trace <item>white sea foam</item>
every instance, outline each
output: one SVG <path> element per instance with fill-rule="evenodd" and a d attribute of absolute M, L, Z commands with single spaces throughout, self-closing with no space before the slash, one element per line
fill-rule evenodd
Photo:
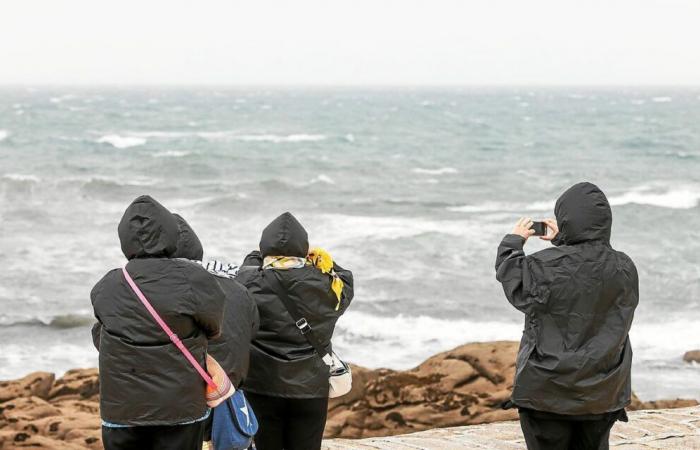
<path fill-rule="evenodd" d="M 334 345 L 343 357 L 354 363 L 370 367 L 387 367 L 397 369 L 407 369 L 415 366 L 436 353 L 449 350 L 462 344 L 472 342 L 502 340 L 519 340 L 523 324 L 493 321 L 453 320 L 440 319 L 426 316 L 408 317 L 401 314 L 391 317 L 381 317 L 350 310 L 340 319 L 334 339 Z"/>
<path fill-rule="evenodd" d="M 458 169 L 451 167 L 445 167 L 436 169 L 418 168 L 413 168 L 411 172 L 418 174 L 436 175 L 449 174 L 454 174 L 458 173 Z"/>
<path fill-rule="evenodd" d="M 186 151 L 182 151 L 170 150 L 168 151 L 157 152 L 152 155 L 152 156 L 156 158 L 162 158 L 166 157 L 173 158 L 178 158 L 186 156 L 192 154 L 192 152 Z"/>
<path fill-rule="evenodd" d="M 122 136 L 114 134 L 103 136 L 96 141 L 98 143 L 104 143 L 109 144 L 116 148 L 121 149 L 144 145 L 147 141 L 145 138 L 132 136 Z"/>
<path fill-rule="evenodd" d="M 700 202 L 700 187 L 694 187 L 689 186 L 674 188 L 660 192 L 650 187 L 639 187 L 618 196 L 614 196 L 609 199 L 611 205 L 618 206 L 632 204 L 646 205 L 676 209 L 688 209 L 696 207 Z"/>
<path fill-rule="evenodd" d="M 232 139 L 245 142 L 262 142 L 281 143 L 312 142 L 322 141 L 328 138 L 324 135 L 318 134 L 294 134 L 286 135 L 264 134 L 248 134 L 246 135 L 238 135 L 232 136 Z"/>
<path fill-rule="evenodd" d="M 464 220 L 436 220 L 418 217 L 385 216 L 381 217 L 338 214 L 324 214 L 315 217 L 309 226 L 309 232 L 314 235 L 318 242 L 328 242 L 328 246 L 347 244 L 353 245 L 378 240 L 394 240 L 431 233 L 462 237 L 472 236 L 477 233 L 483 233 L 482 225 L 476 221 Z M 486 243 L 480 241 L 474 245 L 481 245 Z"/>
<path fill-rule="evenodd" d="M 453 207 L 448 207 L 447 210 L 454 212 L 474 213 L 495 212 L 537 212 L 552 211 L 554 206 L 554 201 L 539 201 L 541 202 L 523 203 L 489 202 L 485 202 L 473 205 L 468 205 Z"/>
<path fill-rule="evenodd" d="M 401 369 L 413 367 L 436 353 L 449 350 L 465 343 L 504 340 L 519 340 L 522 333 L 522 323 L 503 321 L 480 321 L 468 319 L 453 320 L 422 316 L 409 317 L 401 314 L 388 318 L 350 310 L 340 319 L 334 340 L 334 344 L 345 358 L 355 363 L 371 367 L 386 367 Z M 630 337 L 637 362 L 679 361 L 686 350 L 700 347 L 700 335 L 696 330 L 698 321 L 689 318 L 670 322 L 653 323 L 636 321 L 631 330 Z"/>
<path fill-rule="evenodd" d="M 309 184 L 315 184 L 320 183 L 324 184 L 333 185 L 335 184 L 335 181 L 330 177 L 324 174 L 321 174 L 311 180 Z"/>
<path fill-rule="evenodd" d="M 18 174 L 11 173 L 7 174 L 3 174 L 2 178 L 14 181 L 23 182 L 29 182 L 38 183 L 42 180 L 37 176 L 32 174 Z"/>
<path fill-rule="evenodd" d="M 0 142 L 4 141 L 8 136 L 9 138 L 9 133 L 7 130 L 1 129 L 0 130 Z"/>
<path fill-rule="evenodd" d="M 660 96 L 656 97 L 653 97 L 651 100 L 656 103 L 667 103 L 672 101 L 672 97 L 664 96 Z"/>

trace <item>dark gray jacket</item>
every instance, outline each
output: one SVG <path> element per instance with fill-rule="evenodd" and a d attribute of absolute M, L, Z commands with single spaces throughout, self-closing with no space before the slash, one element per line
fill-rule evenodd
<path fill-rule="evenodd" d="M 97 323 L 93 329 L 93 339 L 99 353 L 101 417 L 106 421 L 126 425 L 170 425 L 201 418 L 206 412 L 205 383 L 181 353 L 172 343 L 131 290 L 120 269 L 114 269 L 106 274 L 92 289 L 91 298 Z M 223 316 L 224 294 L 213 276 L 201 267 L 183 260 L 172 259 L 178 239 L 178 225 L 170 212 L 152 198 L 143 196 L 136 199 L 126 210 L 118 228 L 122 249 L 129 261 L 126 267 L 131 276 L 164 320 L 179 337 L 200 363 L 204 365 L 208 339 L 219 335 Z"/>
<path fill-rule="evenodd" d="M 251 350 L 251 367 L 246 383 L 246 390 L 265 395 L 290 398 L 322 398 L 328 396 L 329 369 L 298 329 L 283 304 L 262 276 L 263 255 L 305 257 L 308 251 L 308 239 L 306 231 L 290 213 L 285 213 L 273 221 L 263 232 L 260 244 L 261 252 L 252 252 L 245 260 L 236 279 L 248 288 L 257 303 L 260 314 L 260 328 Z M 335 271 L 345 283 L 339 307 L 336 311 L 337 299 L 331 288 L 331 277 L 312 266 L 276 271 L 289 294 L 324 345 L 329 346 L 337 320 L 344 312 L 353 298 L 353 278 L 351 272 L 335 264 Z"/>
<path fill-rule="evenodd" d="M 511 304 L 526 315 L 525 326 L 517 360 L 512 402 L 519 407 L 565 415 L 600 414 L 619 410 L 630 404 L 632 351 L 628 335 L 639 296 L 637 271 L 632 261 L 627 255 L 612 248 L 610 242 L 612 216 L 609 204 L 602 191 L 591 183 L 580 183 L 567 190 L 557 201 L 555 211 L 560 230 L 553 247 L 528 256 L 523 251 L 524 238 L 516 235 L 506 235 L 499 246 L 496 264 L 497 278 Z"/>
<path fill-rule="evenodd" d="M 252 296 L 244 286 L 233 279 L 225 277 L 216 277 L 218 282 L 226 297 L 224 317 L 221 335 L 209 341 L 208 351 L 219 363 L 229 376 L 236 388 L 244 384 L 249 368 L 251 342 L 259 327 L 259 316 L 257 306 Z M 191 226 L 180 216 L 175 214 L 179 226 L 180 236 L 175 257 L 199 261 L 203 256 L 203 248 L 200 241 Z"/>

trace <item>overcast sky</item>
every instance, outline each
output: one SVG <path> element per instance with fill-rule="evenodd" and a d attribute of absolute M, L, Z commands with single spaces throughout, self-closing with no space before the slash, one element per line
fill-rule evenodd
<path fill-rule="evenodd" d="M 278 0 L 179 1 L 175 0 L 7 0 L 0 7 L 0 84 L 98 84 L 383 85 L 583 84 L 685 84 L 700 85 L 700 0 Z"/>

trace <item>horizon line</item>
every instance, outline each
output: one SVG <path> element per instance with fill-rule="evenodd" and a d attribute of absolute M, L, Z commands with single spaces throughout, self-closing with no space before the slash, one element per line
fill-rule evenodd
<path fill-rule="evenodd" d="M 288 84 L 278 83 L 172 83 L 168 82 L 158 83 L 145 82 L 141 83 L 114 83 L 110 82 L 76 83 L 6 83 L 0 82 L 0 89 L 14 88 L 27 89 L 56 88 L 206 88 L 229 89 L 437 89 L 441 88 L 450 89 L 482 89 L 505 88 L 580 88 L 615 89 L 625 88 L 630 89 L 638 88 L 659 89 L 700 89 L 700 84 L 682 84 L 618 83 L 602 84 L 592 83 L 588 84 L 582 83 L 515 83 L 511 84 L 501 83 L 474 83 L 466 84 L 448 83 L 442 84 L 420 83 L 411 84 L 399 83 L 354 84 L 344 83 L 331 84 L 317 83 L 292 83 Z"/>

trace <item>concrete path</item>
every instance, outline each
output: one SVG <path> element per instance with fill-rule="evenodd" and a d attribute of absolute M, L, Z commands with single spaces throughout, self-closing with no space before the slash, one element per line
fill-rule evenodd
<path fill-rule="evenodd" d="M 323 450 L 451 450 L 474 449 L 504 450 L 526 449 L 518 422 L 500 422 L 490 424 L 431 430 L 412 434 L 381 438 L 372 438 L 356 440 L 336 439 L 324 442 Z M 613 428 L 610 441 L 611 447 L 625 450 L 644 449 L 681 449 L 685 450 L 700 449 L 700 407 L 678 409 L 652 410 L 629 412 L 629 423 L 618 422 Z"/>

